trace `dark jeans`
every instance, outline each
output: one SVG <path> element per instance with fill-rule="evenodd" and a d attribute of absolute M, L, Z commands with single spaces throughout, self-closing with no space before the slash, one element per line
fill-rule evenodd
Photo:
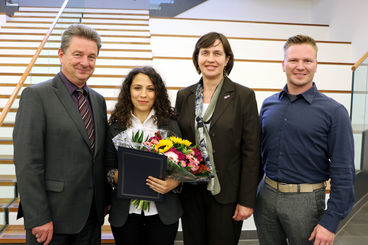
<path fill-rule="evenodd" d="M 153 245 L 173 245 L 174 243 L 178 227 L 178 222 L 171 224 L 167 225 L 163 224 L 159 217 L 159 215 L 147 216 L 135 214 L 130 214 L 125 224 L 121 227 L 117 227 L 111 226 L 115 241 L 117 245 L 144 245 L 148 244 Z"/>
<path fill-rule="evenodd" d="M 318 223 L 324 213 L 325 205 L 325 188 L 319 189 L 309 193 L 281 193 L 262 181 L 259 192 L 257 196 L 257 201 L 254 214 L 254 218 L 257 230 L 260 245 L 287 245 L 287 239 L 290 245 L 309 245 L 314 243 L 308 240 L 314 228 Z"/>

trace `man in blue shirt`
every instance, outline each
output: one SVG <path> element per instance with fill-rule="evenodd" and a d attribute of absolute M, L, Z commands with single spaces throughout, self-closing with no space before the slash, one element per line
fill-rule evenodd
<path fill-rule="evenodd" d="M 354 145 L 351 124 L 348 113 L 344 106 L 334 100 L 319 92 L 313 80 L 317 67 L 317 47 L 315 41 L 309 36 L 297 35 L 288 39 L 284 46 L 283 70 L 286 74 L 287 84 L 281 92 L 273 95 L 265 100 L 260 113 L 262 122 L 262 161 L 265 173 L 265 177 L 260 186 L 254 215 L 259 239 L 261 245 L 283 245 L 288 243 L 292 245 L 309 244 L 333 244 L 336 231 L 339 223 L 350 211 L 354 203 L 354 180 L 355 176 L 354 161 Z M 331 186 L 330 197 L 325 211 L 325 181 L 331 178 Z"/>

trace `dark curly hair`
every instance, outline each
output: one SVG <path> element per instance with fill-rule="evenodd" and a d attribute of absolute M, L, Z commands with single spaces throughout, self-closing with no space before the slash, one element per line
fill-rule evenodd
<path fill-rule="evenodd" d="M 131 126 L 131 121 L 133 110 L 133 105 L 131 99 L 130 88 L 133 80 L 136 75 L 141 73 L 147 75 L 153 83 L 155 91 L 155 101 L 153 105 L 153 109 L 155 110 L 155 122 L 160 121 L 164 121 L 170 119 L 175 119 L 175 115 L 174 110 L 171 106 L 166 87 L 160 75 L 152 67 L 146 66 L 132 69 L 123 81 L 121 89 L 119 94 L 117 103 L 114 108 L 109 119 L 110 126 L 113 122 L 117 122 L 122 128 L 126 128 Z"/>

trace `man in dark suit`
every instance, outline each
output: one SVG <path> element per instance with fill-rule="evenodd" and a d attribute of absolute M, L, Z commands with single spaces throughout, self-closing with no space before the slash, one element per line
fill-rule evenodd
<path fill-rule="evenodd" d="M 96 59 L 101 46 L 101 41 L 97 32 L 91 28 L 84 25 L 72 25 L 63 32 L 61 44 L 58 54 L 62 67 L 61 71 L 52 79 L 42 83 L 31 86 L 23 91 L 21 97 L 13 134 L 14 142 L 14 158 L 20 201 L 18 216 L 24 216 L 27 244 L 83 244 L 100 244 L 101 236 L 101 226 L 104 220 L 105 188 L 105 181 L 103 165 L 103 155 L 106 127 L 106 105 L 103 97 L 93 90 L 87 87 L 86 82 L 94 71 Z"/>

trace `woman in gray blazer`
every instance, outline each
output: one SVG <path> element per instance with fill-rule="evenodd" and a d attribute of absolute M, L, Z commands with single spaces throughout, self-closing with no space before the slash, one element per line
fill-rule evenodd
<path fill-rule="evenodd" d="M 212 171 L 213 177 L 208 184 L 193 185 L 185 183 L 183 187 L 181 197 L 184 213 L 182 220 L 184 239 L 185 245 L 225 245 L 238 244 L 243 221 L 252 215 L 256 197 L 256 192 L 259 174 L 260 152 L 260 125 L 255 95 L 251 89 L 231 81 L 227 76 L 233 68 L 234 56 L 229 43 L 225 36 L 219 33 L 211 32 L 201 37 L 197 42 L 192 58 L 196 69 L 202 76 L 199 82 L 179 91 L 177 95 L 175 108 L 178 115 L 178 122 L 184 137 L 193 142 L 199 144 L 201 152 Z"/>
<path fill-rule="evenodd" d="M 109 220 L 115 240 L 116 244 L 151 244 L 170 245 L 174 244 L 178 226 L 178 221 L 182 213 L 181 205 L 177 195 L 171 191 L 178 186 L 179 182 L 168 178 L 161 180 L 150 176 L 147 181 L 147 185 L 153 190 L 159 193 L 164 194 L 163 201 L 157 202 L 150 202 L 150 207 L 147 211 L 137 207 L 128 199 L 122 199 L 118 198 L 116 188 L 118 177 L 118 165 L 116 148 L 119 140 L 129 141 L 132 135 L 138 131 L 144 131 L 144 138 L 152 136 L 158 130 L 166 130 L 170 131 L 180 138 L 181 136 L 180 130 L 177 123 L 174 119 L 174 112 L 169 100 L 166 88 L 159 74 L 152 67 L 134 68 L 127 76 L 122 85 L 118 100 L 109 120 L 109 129 L 107 135 L 105 158 L 105 164 L 108 181 L 112 185 L 111 200 L 111 207 L 109 213 Z"/>

